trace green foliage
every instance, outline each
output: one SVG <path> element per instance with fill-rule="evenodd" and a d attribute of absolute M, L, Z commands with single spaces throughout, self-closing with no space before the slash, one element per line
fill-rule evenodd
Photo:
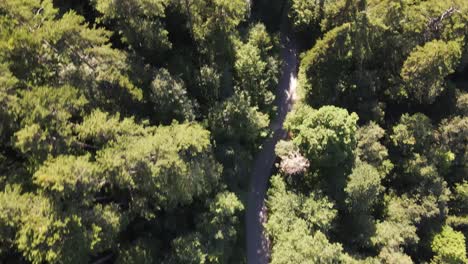
<path fill-rule="evenodd" d="M 157 74 L 151 85 L 151 92 L 150 99 L 154 106 L 155 112 L 157 116 L 156 119 L 161 122 L 168 124 L 173 120 L 182 121 L 193 121 L 195 118 L 195 114 L 194 103 L 189 98 L 183 83 L 181 80 L 174 79 L 166 69 L 160 69 Z"/>
<path fill-rule="evenodd" d="M 239 223 L 239 214 L 243 211 L 244 207 L 235 194 L 227 192 L 222 192 L 217 195 L 214 200 L 209 203 L 209 211 L 201 216 L 200 220 L 197 224 L 197 232 L 175 239 L 173 243 L 174 251 L 174 256 L 170 263 L 227 263 L 233 258 L 234 246 L 238 238 L 237 230 Z"/>
<path fill-rule="evenodd" d="M 63 200 L 73 202 L 79 201 L 81 203 L 92 203 L 93 197 L 96 192 L 99 191 L 103 184 L 102 179 L 100 179 L 96 172 L 97 168 L 93 164 L 89 162 L 89 157 L 85 156 L 78 157 L 74 156 L 60 156 L 55 159 L 46 161 L 44 165 L 37 170 L 34 175 L 34 182 L 38 185 L 48 194 L 58 200 Z"/>
<path fill-rule="evenodd" d="M 273 176 L 268 194 L 266 232 L 270 239 L 272 263 L 430 263 L 467 263 L 464 236 L 447 225 L 464 232 L 468 226 L 467 127 L 466 67 L 468 55 L 468 2 L 464 0 L 439 1 L 435 0 L 270 0 L 98 0 L 86 1 L 48 0 L 2 0 L 0 6 L 0 263 L 245 263 L 244 200 L 254 158 L 264 139 L 273 136 L 269 120 L 277 117 L 274 103 L 281 69 L 291 70 L 289 53 L 302 53 L 299 71 L 299 93 L 304 96 L 284 123 L 286 138 L 275 145 L 282 176 Z M 285 55 L 287 64 L 282 65 L 280 58 Z M 301 49 L 283 50 L 295 46 Z"/>
<path fill-rule="evenodd" d="M 344 91 L 347 87 L 346 79 L 336 77 L 346 73 L 350 63 L 351 55 L 348 51 L 350 44 L 349 35 L 351 28 L 351 24 L 344 24 L 326 33 L 323 39 L 318 40 L 315 46 L 305 54 L 301 61 L 299 76 L 299 85 L 304 91 L 309 98 L 313 93 L 314 101 L 328 104 L 334 101 L 340 92 Z"/>
<path fill-rule="evenodd" d="M 248 10 L 248 6 L 247 2 L 240 0 L 229 1 L 223 0 L 215 0 L 209 3 L 205 1 L 197 0 L 188 0 L 189 10 L 186 11 L 191 14 L 190 15 L 193 24 L 193 28 L 194 36 L 197 41 L 203 41 L 208 36 L 219 31 L 222 33 L 226 34 L 232 31 L 245 17 Z"/>
<path fill-rule="evenodd" d="M 388 151 L 386 147 L 382 145 L 380 141 L 385 135 L 385 130 L 375 123 L 371 121 L 369 124 L 361 127 L 357 131 L 356 136 L 358 144 L 357 145 L 356 153 L 359 160 L 366 162 L 378 169 L 379 173 L 384 176 L 388 174 L 392 170 L 393 166 L 392 162 L 388 159 L 389 157 Z"/>
<path fill-rule="evenodd" d="M 317 110 L 304 105 L 299 105 L 288 117 L 284 127 L 294 134 L 293 142 L 302 149 L 315 165 L 313 166 L 327 166 L 327 164 L 343 164 L 353 157 L 353 151 L 356 146 L 356 140 L 355 136 L 357 128 L 356 123 L 359 117 L 354 113 L 350 114 L 345 109 L 341 109 L 333 106 L 325 106 Z"/>
<path fill-rule="evenodd" d="M 26 210 L 29 201 L 26 197 L 21 195 L 21 189 L 17 186 L 10 186 L 6 186 L 4 191 L 0 193 L 0 254 L 4 254 L 9 252 L 13 248 L 15 244 L 15 233 L 19 230 L 21 222 L 22 213 Z"/>
<path fill-rule="evenodd" d="M 380 249 L 379 258 L 385 263 L 393 263 L 392 261 L 398 260 L 402 263 L 412 263 L 411 258 L 403 253 L 403 246 L 414 245 L 420 240 L 416 233 L 417 229 L 415 224 L 421 222 L 421 210 L 425 207 L 417 205 L 415 200 L 404 197 L 387 196 L 388 203 L 387 208 L 387 215 L 385 220 L 376 223 L 375 235 L 371 239 L 372 243 Z M 427 207 L 431 206 L 429 201 L 428 201 Z"/>
<path fill-rule="evenodd" d="M 244 211 L 244 206 L 234 193 L 224 192 L 217 195 L 209 206 L 209 210 L 206 214 L 202 216 L 202 220 L 199 224 L 199 229 L 203 230 L 202 232 L 207 240 L 204 244 L 207 248 L 208 252 L 207 260 L 211 263 L 227 263 L 235 251 L 233 247 L 236 242 L 238 234 L 238 226 L 240 223 L 240 212 Z"/>
<path fill-rule="evenodd" d="M 345 177 L 351 169 L 355 159 L 356 137 L 357 123 L 358 117 L 355 113 L 349 114 L 347 110 L 332 106 L 325 106 L 317 110 L 305 105 L 299 105 L 289 114 L 285 122 L 285 128 L 292 133 L 294 143 L 310 162 L 310 172 L 306 176 L 306 185 L 312 185 L 314 178 L 318 177 L 326 182 L 330 193 L 336 198 L 340 196 L 344 187 Z"/>
<path fill-rule="evenodd" d="M 159 127 L 147 136 L 133 136 L 123 137 L 97 153 L 97 159 L 107 179 L 111 182 L 113 187 L 119 189 L 127 189 L 132 196 L 131 211 L 148 219 L 153 218 L 154 214 L 151 208 L 158 208 L 173 207 L 179 204 L 186 204 L 191 202 L 193 197 L 208 193 L 217 183 L 221 169 L 212 156 L 211 144 L 209 138 L 209 132 L 203 129 L 199 125 L 183 124 L 175 124 L 168 127 Z"/>
<path fill-rule="evenodd" d="M 262 61 L 260 54 L 260 49 L 250 44 L 245 44 L 238 49 L 236 56 L 235 70 L 238 77 L 239 82 L 238 86 L 244 90 L 248 91 L 251 96 L 254 103 L 264 107 L 271 104 L 274 100 L 274 96 L 271 92 L 267 90 L 268 86 L 268 81 L 265 77 L 267 69 L 267 62 Z"/>
<path fill-rule="evenodd" d="M 432 103 L 438 95 L 440 95 L 446 85 L 444 83 L 447 76 L 455 71 L 455 69 L 459 62 L 461 55 L 461 49 L 459 44 L 455 41 L 447 42 L 435 40 L 415 49 L 406 60 L 401 71 L 401 75 L 406 96 L 410 96 L 421 103 Z"/>
<path fill-rule="evenodd" d="M 243 91 L 247 91 L 252 100 L 252 104 L 257 106 L 262 110 L 271 110 L 273 102 L 275 98 L 273 92 L 278 83 L 279 63 L 276 57 L 272 56 L 273 42 L 266 30 L 263 24 L 257 24 L 250 29 L 247 43 L 239 44 L 237 48 L 234 65 L 236 86 Z"/>
<path fill-rule="evenodd" d="M 210 113 L 208 117 L 208 126 L 212 132 L 215 139 L 219 142 L 237 142 L 248 146 L 252 146 L 257 143 L 258 138 L 265 132 L 269 122 L 268 116 L 260 112 L 257 107 L 251 107 L 250 100 L 247 94 L 240 92 L 235 94 L 222 103 L 218 104 Z"/>
<path fill-rule="evenodd" d="M 154 263 L 155 259 L 154 249 L 151 248 L 151 241 L 147 241 L 142 239 L 140 239 L 132 244 L 121 249 L 119 253 L 118 258 L 116 261 L 117 264 L 147 264 Z"/>
<path fill-rule="evenodd" d="M 457 97 L 457 102 L 456 104 L 458 112 L 462 115 L 468 115 L 468 93 L 460 93 Z"/>
<path fill-rule="evenodd" d="M 108 43 L 110 33 L 102 29 L 90 27 L 84 18 L 72 11 L 59 16 L 57 10 L 52 5 L 52 1 L 22 1 L 8 0 L 0 3 L 0 10 L 4 17 L 9 19 L 7 30 L 2 36 L 2 40 L 8 43 L 2 51 L 1 56 L 10 62 L 9 69 L 22 83 L 40 86 L 61 86 L 65 84 L 82 88 L 92 102 L 103 100 L 99 103 L 111 104 L 115 107 L 126 100 L 142 100 L 142 91 L 129 80 L 126 54 L 116 49 L 112 49 Z"/>
<path fill-rule="evenodd" d="M 8 68 L 6 64 L 0 64 L 0 126 L 0 140 L 6 140 L 6 136 L 14 126 L 13 115 L 10 111 L 11 106 L 15 104 L 17 99 L 14 93 L 13 89 L 18 81 L 11 73 Z"/>
<path fill-rule="evenodd" d="M 271 213 L 266 225 L 267 231 L 273 234 L 273 239 L 277 239 L 274 235 L 285 235 L 288 230 L 293 229 L 295 221 L 302 221 L 306 227 L 312 231 L 319 230 L 323 232 L 328 232 L 332 225 L 332 221 L 336 216 L 336 211 L 332 202 L 330 202 L 326 197 L 321 198 L 319 194 L 311 194 L 309 197 L 296 194 L 293 192 L 286 189 L 286 184 L 282 178 L 278 174 L 271 179 L 272 186 L 269 191 L 267 204 Z"/>
<path fill-rule="evenodd" d="M 466 255 L 465 236 L 460 232 L 454 231 L 450 226 L 444 226 L 441 232 L 435 235 L 432 244 L 432 249 L 435 254 L 434 258 L 432 259 L 431 263 L 445 263 L 452 264 L 461 263 L 465 263 L 468 261 Z"/>
<path fill-rule="evenodd" d="M 372 166 L 366 163 L 358 163 L 348 178 L 347 184 L 345 188 L 346 197 L 345 201 L 349 214 L 350 233 L 348 236 L 350 241 L 355 245 L 366 247 L 370 246 L 370 237 L 374 234 L 375 230 L 374 218 L 372 214 L 374 213 L 374 208 L 381 204 L 384 188 L 381 184 L 381 177 L 378 171 Z"/>
<path fill-rule="evenodd" d="M 169 32 L 165 28 L 162 20 L 165 16 L 165 9 L 167 5 L 166 1 L 160 0 L 146 0 L 142 1 L 134 0 L 121 0 L 117 1 L 105 0 L 93 0 L 96 9 L 102 14 L 101 20 L 115 28 L 124 42 L 131 48 L 141 52 L 146 58 L 150 58 L 155 54 L 160 54 L 172 47 L 168 37 Z"/>
<path fill-rule="evenodd" d="M 15 133 L 16 139 L 15 146 L 23 153 L 37 160 L 42 161 L 49 155 L 53 156 L 68 152 L 73 142 L 73 124 L 71 120 L 82 114 L 83 108 L 87 105 L 87 100 L 76 88 L 66 86 L 58 88 L 39 87 L 19 93 L 21 97 L 18 101 L 16 112 L 20 120 L 21 128 Z"/>
<path fill-rule="evenodd" d="M 80 263 L 88 259 L 88 250 L 90 246 L 90 240 L 83 228 L 84 228 L 80 217 L 76 214 L 72 214 L 62 217 L 54 212 L 54 205 L 46 198 L 39 196 L 29 196 L 26 201 L 28 204 L 26 210 L 22 212 L 19 229 L 16 238 L 16 245 L 18 250 L 22 251 L 24 257 L 33 263 L 41 263 L 45 262 L 54 263 L 64 262 L 69 263 Z"/>
<path fill-rule="evenodd" d="M 464 181 L 463 183 L 456 184 L 452 199 L 455 204 L 453 207 L 455 213 L 462 214 L 468 214 L 468 182 Z"/>
<path fill-rule="evenodd" d="M 323 7 L 325 1 L 316 0 L 312 1 L 304 0 L 293 0 L 291 8 L 288 15 L 293 22 L 294 27 L 298 30 L 304 29 L 312 26 L 316 26 L 319 24 L 323 14 Z"/>
<path fill-rule="evenodd" d="M 92 144 L 92 146 L 101 147 L 122 137 L 133 136 L 147 136 L 149 131 L 147 131 L 143 126 L 136 124 L 134 118 L 127 118 L 120 120 L 119 114 L 113 115 L 99 110 L 95 110 L 89 115 L 84 117 L 83 122 L 75 127 L 75 131 L 77 134 L 77 138 L 83 142 L 87 142 Z"/>
<path fill-rule="evenodd" d="M 268 196 L 267 205 L 269 209 L 269 217 L 265 227 L 273 242 L 272 248 L 271 263 L 334 263 L 339 261 L 343 255 L 341 245 L 331 243 L 323 233 L 330 229 L 332 221 L 336 215 L 336 211 L 333 207 L 333 204 L 325 198 L 316 198 L 314 194 L 309 197 L 301 196 L 287 190 L 284 180 L 278 174 L 271 179 L 271 186 L 268 192 Z"/>
<path fill-rule="evenodd" d="M 433 129 L 431 121 L 428 117 L 420 113 L 418 113 L 411 116 L 407 114 L 402 115 L 400 121 L 397 125 L 393 127 L 393 134 L 391 135 L 391 139 L 394 145 L 399 148 L 402 152 L 406 154 L 410 153 L 414 151 L 422 151 L 426 146 L 431 144 L 432 137 L 433 133 Z"/>
<path fill-rule="evenodd" d="M 345 191 L 347 195 L 346 203 L 352 212 L 361 213 L 371 212 L 370 211 L 374 205 L 378 203 L 380 194 L 385 190 L 381 184 L 381 177 L 378 171 L 374 167 L 370 165 L 365 163 L 361 163 L 356 166 L 353 170 L 351 175 L 349 176 Z"/>
<path fill-rule="evenodd" d="M 443 147 L 448 148 L 448 152 L 453 156 L 452 174 L 446 178 L 450 182 L 463 180 L 467 179 L 466 175 L 468 175 L 468 143 L 466 139 L 468 138 L 468 116 L 455 116 L 455 117 L 448 119 L 443 120 L 439 125 L 438 132 L 438 139 L 440 143 Z"/>

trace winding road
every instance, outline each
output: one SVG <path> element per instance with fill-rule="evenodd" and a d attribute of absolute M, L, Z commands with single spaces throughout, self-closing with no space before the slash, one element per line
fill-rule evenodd
<path fill-rule="evenodd" d="M 286 131 L 282 129 L 286 115 L 291 109 L 296 97 L 297 69 L 297 52 L 295 41 L 289 37 L 286 23 L 282 23 L 281 36 L 281 58 L 283 62 L 282 68 L 282 72 L 276 94 L 276 102 L 278 109 L 277 118 L 270 123 L 270 127 L 274 132 L 272 137 L 267 139 L 262 146 L 261 150 L 257 155 L 251 175 L 250 189 L 248 195 L 246 218 L 247 260 L 247 264 L 266 264 L 269 262 L 270 248 L 268 239 L 264 232 L 263 224 L 266 220 L 266 212 L 265 199 L 268 183 L 276 157 L 274 149 L 277 142 L 286 137 Z"/>

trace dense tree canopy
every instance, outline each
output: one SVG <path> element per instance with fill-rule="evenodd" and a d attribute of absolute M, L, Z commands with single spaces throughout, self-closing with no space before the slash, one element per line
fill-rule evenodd
<path fill-rule="evenodd" d="M 466 263 L 465 241 L 468 224 L 466 201 L 467 152 L 466 95 L 467 15 L 468 5 L 466 1 L 391 1 L 369 0 L 309 1 L 291 0 L 288 12 L 290 22 L 303 48 L 299 70 L 299 93 L 302 99 L 288 116 L 284 127 L 289 133 L 289 139 L 278 144 L 276 151 L 279 159 L 278 167 L 286 189 L 292 195 L 312 197 L 319 190 L 335 204 L 336 216 L 331 229 L 324 233 L 327 239 L 340 244 L 348 258 L 344 260 L 328 260 L 323 263 L 371 263 Z M 296 239 L 286 242 L 275 233 L 270 234 L 273 245 L 272 262 L 285 263 L 296 254 L 303 254 L 307 239 L 303 234 L 300 247 Z M 266 227 L 271 229 L 274 218 L 291 219 L 293 208 L 301 208 L 300 204 L 289 205 L 277 210 L 278 179 L 273 178 L 269 196 L 270 217 Z M 308 159 L 296 165 L 301 173 L 292 175 L 283 169 L 285 162 L 290 162 L 293 152 Z M 286 237 L 295 237 L 297 230 L 286 230 Z M 314 257 L 309 256 L 297 262 L 305 263 Z M 303 221 L 307 221 L 305 215 L 296 214 Z M 335 250 L 334 257 L 342 254 Z M 312 231 L 301 231 L 308 234 Z"/>
<path fill-rule="evenodd" d="M 256 160 L 266 164 L 275 164 L 265 200 L 265 235 L 269 244 L 270 262 L 279 264 L 314 263 L 467 263 L 468 204 L 468 0 L 405 0 L 97 0 L 0 0 L 0 263 L 92 263 L 96 264 L 163 263 L 246 264 L 246 211 L 255 156 L 276 144 L 270 160 Z M 286 83 L 297 75 L 298 98 L 284 120 L 282 99 L 295 97 L 284 91 Z M 297 52 L 297 67 L 290 61 Z"/>

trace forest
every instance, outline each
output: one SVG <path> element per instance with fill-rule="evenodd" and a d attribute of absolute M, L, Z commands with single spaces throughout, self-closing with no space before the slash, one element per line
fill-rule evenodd
<path fill-rule="evenodd" d="M 263 170 L 269 177 L 265 198 L 260 197 L 265 215 L 260 239 L 267 241 L 265 255 L 272 264 L 412 264 L 467 264 L 468 223 L 468 0 L 0 0 L 0 263 L 11 264 L 151 264 L 265 264 L 248 256 L 250 221 L 246 221 L 255 162 L 262 163 L 263 142 L 274 142 L 274 165 Z M 284 85 L 285 69 L 292 69 L 297 77 L 297 95 L 281 127 L 271 125 L 281 118 L 281 101 L 291 84 Z M 287 50 L 297 52 L 297 67 L 289 66 L 282 57 Z"/>

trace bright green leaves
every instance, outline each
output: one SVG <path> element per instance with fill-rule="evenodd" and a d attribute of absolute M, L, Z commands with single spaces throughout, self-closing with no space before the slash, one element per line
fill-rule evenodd
<path fill-rule="evenodd" d="M 358 117 L 355 113 L 349 114 L 347 110 L 332 106 L 325 106 L 317 110 L 305 105 L 298 105 L 287 117 L 284 126 L 293 136 L 292 140 L 295 145 L 299 147 L 300 152 L 307 158 L 310 163 L 310 168 L 304 179 L 306 185 L 312 188 L 318 180 L 324 184 L 328 194 L 335 199 L 342 200 L 343 190 L 345 183 L 345 178 L 350 171 L 354 163 L 355 157 L 357 121 Z"/>
<path fill-rule="evenodd" d="M 288 117 L 285 124 L 285 128 L 289 130 L 294 135 L 293 142 L 301 149 L 311 162 L 312 166 L 323 167 L 335 166 L 338 164 L 345 165 L 345 163 L 352 161 L 354 157 L 353 152 L 356 146 L 356 140 L 355 136 L 357 128 L 356 124 L 358 117 L 355 113 L 349 114 L 347 110 L 332 106 L 325 106 L 317 110 L 311 108 L 305 105 L 299 105 Z"/>
<path fill-rule="evenodd" d="M 363 247 L 371 247 L 371 238 L 375 231 L 374 219 L 373 215 L 377 206 L 381 206 L 382 199 L 382 195 L 385 189 L 381 184 L 382 176 L 374 167 L 366 163 L 358 163 L 349 176 L 345 189 L 346 196 L 345 201 L 348 212 L 346 220 L 349 225 L 350 231 L 348 236 L 346 236 L 354 246 Z"/>
<path fill-rule="evenodd" d="M 22 192 L 18 186 L 6 186 L 3 192 L 0 192 L 0 254 L 4 254 L 8 252 L 13 248 L 15 241 L 14 241 L 17 230 L 18 231 L 23 210 L 28 206 L 28 202 L 26 198 L 20 194 Z"/>
<path fill-rule="evenodd" d="M 292 191 L 287 190 L 286 184 L 281 176 L 277 175 L 271 179 L 272 188 L 269 191 L 267 204 L 272 213 L 266 225 L 268 231 L 279 234 L 285 232 L 294 227 L 292 220 L 293 221 L 299 220 L 294 218 L 301 216 L 301 217 L 305 218 L 300 221 L 305 221 L 307 227 L 313 231 L 319 230 L 323 232 L 328 232 L 331 227 L 332 222 L 336 216 L 337 212 L 333 207 L 335 206 L 328 199 L 317 194 L 311 194 L 309 197 L 296 194 Z M 273 236 L 273 240 L 277 237 Z"/>
<path fill-rule="evenodd" d="M 446 85 L 445 78 L 450 74 L 454 72 L 459 62 L 461 55 L 461 49 L 459 44 L 453 41 L 449 42 L 444 42 L 439 40 L 435 40 L 415 49 L 406 60 L 401 71 L 401 76 L 404 83 L 404 88 L 408 96 L 415 98 L 415 100 L 421 103 L 432 103 L 438 95 L 440 95 Z"/>
<path fill-rule="evenodd" d="M 135 136 L 123 137 L 98 153 L 97 161 L 101 166 L 104 174 L 115 189 L 128 189 L 133 198 L 130 210 L 145 217 L 150 218 L 154 216 L 151 208 L 172 207 L 179 204 L 185 204 L 191 202 L 194 196 L 199 196 L 210 191 L 217 182 L 221 169 L 211 155 L 211 145 L 209 139 L 209 132 L 196 125 L 183 124 L 157 128 L 149 136 Z"/>
<path fill-rule="evenodd" d="M 64 155 L 49 159 L 33 174 L 33 180 L 38 189 L 38 194 L 21 194 L 16 190 L 0 193 L 0 199 L 13 199 L 0 205 L 0 232 L 7 237 L 16 241 L 0 240 L 2 251 L 14 247 L 28 259 L 35 263 L 49 262 L 56 263 L 65 260 L 69 263 L 77 263 L 97 253 L 116 249 L 120 233 L 126 230 L 129 222 L 136 219 L 154 220 L 160 210 L 172 210 L 177 206 L 190 204 L 194 199 L 207 196 L 218 184 L 221 171 L 220 165 L 214 160 L 209 132 L 199 125 L 191 124 L 176 124 L 166 127 L 145 127 L 135 124 L 132 119 L 119 120 L 119 117 L 97 111 L 84 120 L 83 124 L 77 129 L 82 140 L 91 144 L 93 150 L 97 151 L 95 155 L 76 156 Z M 209 209 L 213 216 L 208 217 L 209 221 L 200 225 L 207 228 L 211 225 L 214 230 L 228 228 L 220 233 L 211 230 L 205 232 L 212 234 L 213 240 L 228 241 L 225 243 L 236 243 L 237 215 L 244 208 L 233 194 L 220 195 Z M 122 251 L 122 259 L 139 259 L 145 250 L 139 247 Z M 211 250 L 214 258 L 223 258 L 229 246 L 213 245 Z"/>
<path fill-rule="evenodd" d="M 26 125 L 34 123 L 40 123 L 41 125 L 48 126 L 58 125 L 61 123 L 66 123 L 71 118 L 81 115 L 84 107 L 87 103 L 87 101 L 80 91 L 75 88 L 68 86 L 58 88 L 42 87 L 34 88 L 28 91 L 22 91 L 20 94 L 21 98 L 19 102 L 19 115 L 22 120 L 21 124 Z"/>
<path fill-rule="evenodd" d="M 432 249 L 435 255 L 431 262 L 435 264 L 443 263 L 450 264 L 459 264 L 466 263 L 468 260 L 466 256 L 466 252 L 465 237 L 462 232 L 454 231 L 450 226 L 444 226 L 441 232 L 434 236 L 432 243 Z"/>
<path fill-rule="evenodd" d="M 206 244 L 208 247 L 208 255 L 207 260 L 211 263 L 226 263 L 235 251 L 232 247 L 238 238 L 238 229 L 240 222 L 241 213 L 244 209 L 244 206 L 234 193 L 222 192 L 216 196 L 209 206 L 209 210 L 206 214 L 202 216 L 203 220 L 200 224 L 203 236 L 208 238 Z"/>
<path fill-rule="evenodd" d="M 69 12 L 60 17 L 56 16 L 56 11 L 48 0 L 42 3 L 36 2 L 30 3 L 26 9 L 20 8 L 21 13 L 15 13 L 18 9 L 14 6 L 21 4 L 12 0 L 8 0 L 0 8 L 5 8 L 6 17 L 10 16 L 17 20 L 2 38 L 11 43 L 1 56 L 11 61 L 9 67 L 14 75 L 23 83 L 29 85 L 46 86 L 62 86 L 66 84 L 82 88 L 88 97 L 97 101 L 102 104 L 108 104 L 109 99 L 120 101 L 127 96 L 135 100 L 143 99 L 141 90 L 133 85 L 128 76 L 128 68 L 126 55 L 122 52 L 111 48 L 108 44 L 110 34 L 106 30 L 93 28 L 86 23 L 84 18 L 73 12 Z"/>
<path fill-rule="evenodd" d="M 48 194 L 57 199 L 76 201 L 78 200 L 82 203 L 87 204 L 91 204 L 94 196 L 102 187 L 104 183 L 103 179 L 99 179 L 100 176 L 97 172 L 97 168 L 93 163 L 89 162 L 89 157 L 85 156 L 78 157 L 74 156 L 60 156 L 52 160 L 49 160 L 40 168 L 34 173 L 34 182 L 38 185 Z"/>
<path fill-rule="evenodd" d="M 56 155 L 62 153 L 67 153 L 73 142 L 72 132 L 73 126 L 71 119 L 80 117 L 87 102 L 86 98 L 75 88 L 68 86 L 58 88 L 42 87 L 37 87 L 30 90 L 21 92 L 16 111 L 19 118 L 21 126 L 20 130 L 15 133 L 15 145 L 19 150 L 33 159 L 32 161 L 43 161 L 49 155 Z"/>
<path fill-rule="evenodd" d="M 367 212 L 371 211 L 372 207 L 377 204 L 380 195 L 383 193 L 384 189 L 381 183 L 381 177 L 378 172 L 374 167 L 370 165 L 365 163 L 361 163 L 356 166 L 349 177 L 345 190 L 347 194 L 346 202 L 351 211 L 360 212 Z"/>
<path fill-rule="evenodd" d="M 272 41 L 262 24 L 258 24 L 250 29 L 248 43 L 242 44 L 237 48 L 236 59 L 234 66 L 236 77 L 236 86 L 241 90 L 247 91 L 252 99 L 252 103 L 258 106 L 262 109 L 270 110 L 274 99 L 273 90 L 278 83 L 279 64 L 276 58 L 271 55 Z"/>
<path fill-rule="evenodd" d="M 99 110 L 95 110 L 90 115 L 86 116 L 81 124 L 74 127 L 77 134 L 77 138 L 81 141 L 77 144 L 83 147 L 90 147 L 94 148 L 101 147 L 122 137 L 133 136 L 143 136 L 148 135 L 149 132 L 141 125 L 135 122 L 134 118 L 126 118 L 121 121 L 119 114 L 113 115 Z"/>
<path fill-rule="evenodd" d="M 277 175 L 271 179 L 271 186 L 268 192 L 268 198 L 267 203 L 269 215 L 267 223 L 265 225 L 267 232 L 272 240 L 272 246 L 271 263 L 279 264 L 300 263 L 332 263 L 339 262 L 343 256 L 341 244 L 332 244 L 323 233 L 328 231 L 337 212 L 333 208 L 333 204 L 328 199 L 319 197 L 313 194 L 309 197 L 295 194 L 295 193 L 286 189 L 286 185 L 281 176 Z"/>
<path fill-rule="evenodd" d="M 72 263 L 80 263 L 88 259 L 87 251 L 89 247 L 90 240 L 81 219 L 78 215 L 72 213 L 67 216 L 62 216 L 56 212 L 55 206 L 46 198 L 40 195 L 24 194 L 20 194 L 20 189 L 7 187 L 6 190 L 0 193 L 0 230 L 1 234 L 0 245 L 0 250 L 17 248 L 24 258 L 32 263 L 57 263 L 61 262 Z"/>

